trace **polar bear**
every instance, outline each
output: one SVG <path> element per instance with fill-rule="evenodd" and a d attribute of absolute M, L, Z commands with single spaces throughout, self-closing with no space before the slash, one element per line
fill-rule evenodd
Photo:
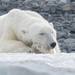
<path fill-rule="evenodd" d="M 49 53 L 53 54 L 56 53 L 60 53 L 59 47 L 56 39 L 56 32 L 54 28 L 53 29 L 53 24 L 48 22 L 48 21 L 43 18 L 42 16 L 37 13 L 33 11 L 28 11 L 28 10 L 26 11 L 18 9 L 12 9 L 12 10 L 7 13 L 7 14 L 0 16 L 0 53 L 8 53 L 10 52 L 15 53 L 22 52 L 41 53 Z"/>

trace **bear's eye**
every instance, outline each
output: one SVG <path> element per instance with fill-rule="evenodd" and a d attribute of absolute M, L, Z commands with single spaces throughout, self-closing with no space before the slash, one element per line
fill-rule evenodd
<path fill-rule="evenodd" d="M 52 33 L 53 33 L 53 32 L 52 31 Z"/>
<path fill-rule="evenodd" d="M 44 35 L 44 33 L 39 33 L 39 35 Z"/>

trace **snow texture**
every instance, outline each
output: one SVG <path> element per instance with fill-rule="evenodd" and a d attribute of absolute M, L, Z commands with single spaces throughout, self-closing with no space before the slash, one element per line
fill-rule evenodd
<path fill-rule="evenodd" d="M 1 53 L 0 56 L 0 75 L 75 75 L 75 55 L 74 53 L 66 54 L 68 53 L 53 54 L 36 54 L 30 53 L 32 54 L 22 53 Z"/>

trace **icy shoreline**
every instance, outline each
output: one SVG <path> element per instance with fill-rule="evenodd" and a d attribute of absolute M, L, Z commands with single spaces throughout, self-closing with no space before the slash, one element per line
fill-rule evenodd
<path fill-rule="evenodd" d="M 13 53 L 15 54 L 11 53 L 6 53 L 8 54 L 4 53 L 1 53 L 0 56 L 0 75 L 75 75 L 75 55 L 74 53 L 66 54 L 68 53 L 53 54 L 34 54 L 20 53 Z"/>

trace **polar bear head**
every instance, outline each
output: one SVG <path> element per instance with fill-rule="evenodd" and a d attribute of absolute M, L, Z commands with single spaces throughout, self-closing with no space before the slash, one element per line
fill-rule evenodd
<path fill-rule="evenodd" d="M 40 23 L 34 23 L 36 24 L 32 24 L 29 28 L 30 29 L 24 28 L 21 29 L 23 42 L 26 42 L 24 43 L 30 46 L 32 46 L 32 44 L 35 49 L 34 45 L 37 46 L 39 46 L 36 48 L 39 48 L 39 51 L 44 53 L 44 52 L 48 51 L 47 52 L 50 50 L 55 48 L 56 46 L 56 32 L 54 28 L 53 29 L 53 24 L 52 23 L 48 24 L 43 23 L 39 24 Z M 41 47 L 42 49 L 40 49 Z M 45 49 L 43 49 L 43 48 L 44 48 Z"/>

